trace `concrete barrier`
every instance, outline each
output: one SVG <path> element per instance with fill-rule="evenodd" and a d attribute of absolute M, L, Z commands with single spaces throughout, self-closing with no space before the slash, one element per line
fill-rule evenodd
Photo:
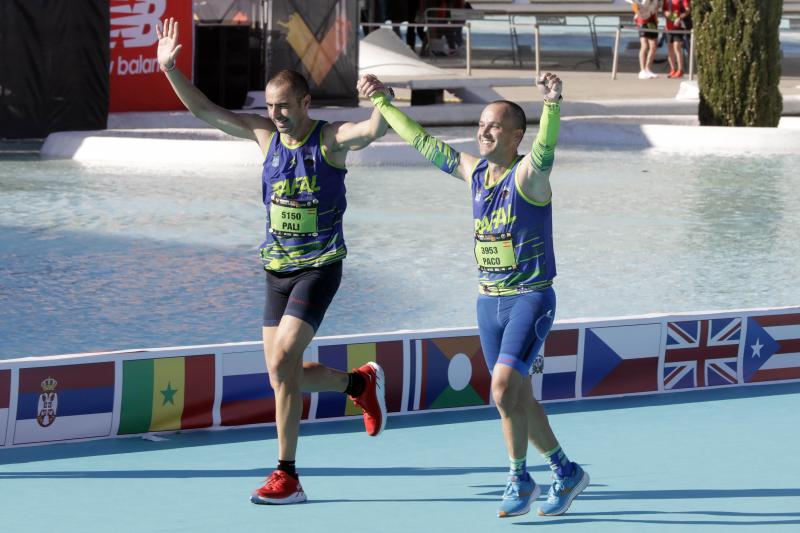
<path fill-rule="evenodd" d="M 634 151 L 651 150 L 666 152 L 725 155 L 796 155 L 800 140 L 800 123 L 789 116 L 781 128 L 739 128 L 705 127 L 665 124 L 646 124 L 570 119 L 563 120 L 559 142 L 560 149 L 601 149 Z M 95 162 L 127 164 L 164 163 L 195 165 L 262 165 L 263 158 L 256 143 L 236 139 L 216 130 L 199 128 L 172 130 L 110 130 L 98 132 L 62 132 L 51 134 L 46 140 L 41 151 L 42 157 L 69 159 L 90 163 Z M 348 166 L 423 166 L 429 164 L 413 149 L 393 135 L 348 155 Z M 470 137 L 455 138 L 443 136 L 456 150 L 477 153 L 474 140 Z"/>

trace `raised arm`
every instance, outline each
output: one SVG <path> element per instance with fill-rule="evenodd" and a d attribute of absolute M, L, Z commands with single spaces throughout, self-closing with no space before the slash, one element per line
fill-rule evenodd
<path fill-rule="evenodd" d="M 218 106 L 212 102 L 183 75 L 176 67 L 176 60 L 182 47 L 179 43 L 179 23 L 172 18 L 164 20 L 163 30 L 160 26 L 156 29 L 159 40 L 157 55 L 160 68 L 167 78 L 176 94 L 190 112 L 198 118 L 219 129 L 233 136 L 256 141 L 265 151 L 270 134 L 275 131 L 275 127 L 270 120 L 262 116 L 251 114 L 238 114 Z"/>
<path fill-rule="evenodd" d="M 325 134 L 331 136 L 329 145 L 333 151 L 338 151 L 359 150 L 365 147 L 377 139 L 384 136 L 388 128 L 388 125 L 378 110 L 374 109 L 369 119 L 357 123 L 351 122 L 339 122 L 331 123 L 328 127 L 330 132 Z M 378 80 L 373 75 L 365 75 L 360 78 L 356 86 L 360 87 L 369 80 L 372 79 Z M 386 90 L 382 84 L 381 87 Z"/>
<path fill-rule="evenodd" d="M 526 197 L 537 203 L 549 203 L 552 193 L 549 178 L 553 166 L 555 149 L 560 129 L 560 106 L 562 86 L 561 80 L 554 74 L 546 73 L 537 83 L 544 94 L 544 104 L 537 135 L 533 143 L 530 154 L 521 161 L 515 175 L 516 182 Z"/>
<path fill-rule="evenodd" d="M 430 135 L 416 122 L 392 104 L 386 94 L 384 86 L 378 79 L 373 77 L 373 80 L 368 80 L 358 88 L 364 96 L 369 97 L 375 107 L 396 133 L 435 166 L 445 172 L 461 179 L 469 183 L 470 173 L 479 159 L 469 154 L 458 152 L 446 143 Z"/>

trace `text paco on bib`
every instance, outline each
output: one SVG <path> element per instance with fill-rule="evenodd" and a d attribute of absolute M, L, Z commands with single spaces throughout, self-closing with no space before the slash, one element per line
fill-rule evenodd
<path fill-rule="evenodd" d="M 479 270 L 490 272 L 507 272 L 515 269 L 517 265 L 511 233 L 491 234 L 475 234 L 475 256 Z"/>

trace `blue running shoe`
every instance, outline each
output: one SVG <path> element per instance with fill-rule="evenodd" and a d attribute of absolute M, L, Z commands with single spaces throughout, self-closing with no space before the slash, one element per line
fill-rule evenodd
<path fill-rule="evenodd" d="M 526 471 L 522 476 L 509 476 L 508 480 L 501 504 L 498 510 L 498 517 L 502 518 L 522 515 L 528 513 L 532 504 L 540 494 L 541 490 Z"/>
<path fill-rule="evenodd" d="M 573 462 L 573 471 L 572 475 L 564 478 L 556 477 L 548 492 L 548 497 L 545 503 L 539 507 L 538 514 L 541 516 L 555 516 L 564 514 L 569 508 L 574 499 L 589 485 L 590 477 L 578 464 Z"/>

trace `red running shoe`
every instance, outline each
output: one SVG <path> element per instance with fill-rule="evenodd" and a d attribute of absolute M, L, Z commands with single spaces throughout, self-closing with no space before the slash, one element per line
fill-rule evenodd
<path fill-rule="evenodd" d="M 264 485 L 252 493 L 251 498 L 251 502 L 257 504 L 292 504 L 305 502 L 307 498 L 299 481 L 285 472 L 276 469 L 265 481 Z"/>
<path fill-rule="evenodd" d="M 385 400 L 385 382 L 383 369 L 376 363 L 370 362 L 357 369 L 352 371 L 361 374 L 365 380 L 365 387 L 361 395 L 357 397 L 350 396 L 350 398 L 356 405 L 362 409 L 364 422 L 366 431 L 370 436 L 377 436 L 382 432 L 385 426 L 387 414 Z"/>

